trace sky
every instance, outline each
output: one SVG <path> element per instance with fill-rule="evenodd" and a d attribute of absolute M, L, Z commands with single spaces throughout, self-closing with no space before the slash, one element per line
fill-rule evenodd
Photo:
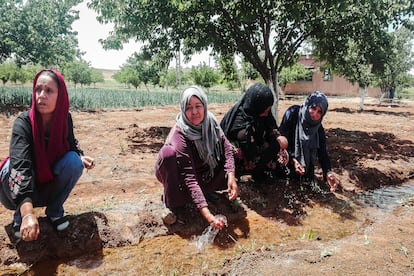
<path fill-rule="evenodd" d="M 92 68 L 105 69 L 110 69 L 115 70 L 120 68 L 126 61 L 131 54 L 140 49 L 140 44 L 133 42 L 128 44 L 124 44 L 123 50 L 104 50 L 102 46 L 99 42 L 99 39 L 105 39 L 112 29 L 112 25 L 101 25 L 96 19 L 96 12 L 87 8 L 87 1 L 83 1 L 74 8 L 75 10 L 79 10 L 79 19 L 74 22 L 72 26 L 74 30 L 78 32 L 78 37 L 79 47 L 81 51 L 85 52 L 83 59 L 91 64 Z M 182 64 L 183 67 L 196 66 L 204 62 L 209 65 L 209 54 L 206 52 L 194 56 L 190 63 Z"/>

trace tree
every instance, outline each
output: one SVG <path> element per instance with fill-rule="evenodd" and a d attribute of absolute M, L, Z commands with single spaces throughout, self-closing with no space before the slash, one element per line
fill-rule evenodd
<path fill-rule="evenodd" d="M 332 1 L 302 1 L 232 0 L 222 1 L 218 0 L 182 1 L 173 0 L 165 1 L 128 0 L 115 2 L 108 0 L 92 0 L 88 6 L 98 12 L 100 22 L 114 22 L 114 32 L 102 42 L 105 48 L 122 48 L 122 43 L 134 38 L 142 42 L 150 49 L 157 52 L 161 49 L 172 52 L 182 50 L 185 56 L 211 48 L 215 53 L 226 56 L 232 54 L 241 54 L 247 62 L 251 63 L 267 84 L 276 92 L 278 91 L 278 75 L 283 68 L 292 64 L 297 51 L 304 41 L 314 39 L 315 45 L 321 44 L 326 47 L 329 43 L 333 45 L 329 55 L 335 55 L 334 47 L 347 47 L 342 43 L 349 37 L 359 41 L 367 38 L 360 33 L 377 33 L 381 35 L 388 24 L 406 14 L 408 9 L 412 9 L 409 0 L 394 1 L 386 0 L 358 1 L 354 0 Z M 274 114 L 277 114 L 278 93 L 274 93 L 276 97 Z M 369 15 L 365 10 L 368 4 Z"/>
<path fill-rule="evenodd" d="M 222 79 L 225 84 L 227 88 L 233 90 L 234 87 L 237 87 L 241 88 L 241 83 L 240 85 L 238 71 L 233 56 L 223 56 L 218 59 L 218 63 L 220 68 L 220 72 L 223 76 Z"/>
<path fill-rule="evenodd" d="M 104 77 L 102 72 L 93 68 L 91 70 L 91 84 L 92 82 L 95 86 L 96 84 L 97 83 L 103 83 L 104 81 Z"/>
<path fill-rule="evenodd" d="M 4 1 L 0 1 L 0 34 L 0 63 L 2 63 L 10 57 L 13 52 L 13 48 L 15 47 L 16 39 L 14 33 L 15 22 L 17 17 L 18 11 L 17 7 L 22 5 L 22 1 L 2 0 Z"/>
<path fill-rule="evenodd" d="M 312 72 L 304 67 L 303 65 L 297 62 L 292 65 L 288 67 L 283 68 L 280 74 L 279 82 L 281 86 L 281 87 L 283 91 L 288 82 L 289 83 L 294 82 L 301 80 L 308 80 L 312 78 Z"/>
<path fill-rule="evenodd" d="M 375 82 L 381 89 L 382 93 L 381 98 L 383 98 L 389 91 L 392 88 L 396 89 L 410 86 L 410 82 L 409 71 L 414 67 L 414 56 L 412 49 L 414 36 L 413 32 L 404 27 L 403 27 L 391 34 L 392 40 L 392 46 L 389 52 L 386 53 L 383 70 L 378 71 L 374 73 Z"/>
<path fill-rule="evenodd" d="M 133 67 L 128 65 L 121 70 L 125 72 L 121 73 L 124 75 L 127 82 L 127 84 L 129 84 L 131 85 L 137 90 L 141 82 L 142 82 L 139 76 L 136 71 Z"/>
<path fill-rule="evenodd" d="M 195 67 L 193 66 L 191 70 L 191 76 L 194 81 L 195 84 L 206 88 L 207 90 L 215 84 L 217 83 L 219 78 L 216 72 L 210 67 L 203 63 L 204 64 Z"/>
<path fill-rule="evenodd" d="M 145 52 L 135 53 L 130 57 L 128 58 L 127 62 L 124 66 L 128 68 L 126 76 L 127 76 L 127 82 L 131 84 L 136 88 L 138 87 L 141 82 L 144 84 L 148 92 L 149 92 L 148 84 L 151 83 L 155 85 L 159 84 L 160 80 L 159 71 L 160 71 L 157 65 L 161 63 L 152 62 L 151 57 L 148 52 L 144 51 Z M 138 79 L 140 81 L 137 83 Z M 132 84 L 130 80 L 133 82 Z"/>
<path fill-rule="evenodd" d="M 129 88 L 129 85 L 131 85 L 136 89 L 138 88 L 141 83 L 142 82 L 136 69 L 135 67 L 130 64 L 126 64 L 121 67 L 121 70 L 114 74 L 113 77 L 115 80 L 121 83 L 126 84 Z"/>
<path fill-rule="evenodd" d="M 86 85 L 87 85 L 91 84 L 92 80 L 92 76 L 91 69 L 88 63 L 84 61 L 75 61 L 65 65 L 64 70 L 63 69 L 64 73 L 66 79 L 73 82 L 76 89 L 77 84 Z"/>
<path fill-rule="evenodd" d="M 175 88 L 177 88 L 177 74 L 176 70 L 168 70 L 166 73 L 161 75 L 160 78 L 160 86 L 162 86 L 166 88 L 166 91 L 168 91 L 168 89 L 169 85 L 170 85 Z"/>
<path fill-rule="evenodd" d="M 0 64 L 0 80 L 2 81 L 3 85 L 3 86 L 9 81 L 10 81 L 12 70 L 13 72 L 13 66 L 15 66 L 11 63 L 3 63 L 5 64 Z"/>
<path fill-rule="evenodd" d="M 247 89 L 248 84 L 255 80 L 259 77 L 259 73 L 257 71 L 253 66 L 251 63 L 247 62 L 244 60 L 242 60 L 241 65 L 241 70 L 239 78 L 240 78 L 241 87 L 241 91 L 245 92 Z"/>
<path fill-rule="evenodd" d="M 341 62 L 338 62 L 333 69 L 335 74 L 344 76 L 348 80 L 353 84 L 358 83 L 360 92 L 360 111 L 363 111 L 364 107 L 364 102 L 367 92 L 368 87 L 371 83 L 373 78 L 372 69 L 372 64 L 369 63 L 374 59 L 370 57 L 371 53 L 367 56 L 362 47 L 358 46 L 354 41 L 350 40 L 348 43 L 348 48 L 343 49 L 347 51 L 340 56 Z"/>
<path fill-rule="evenodd" d="M 324 38 L 315 38 L 314 43 L 318 45 L 316 54 L 321 59 L 327 61 L 329 65 L 335 73 L 343 76 L 353 83 L 358 83 L 360 87 L 361 102 L 360 103 L 360 110 L 363 110 L 364 99 L 367 92 L 367 88 L 373 81 L 374 77 L 379 78 L 387 79 L 384 74 L 390 71 L 390 63 L 396 63 L 395 52 L 403 52 L 406 60 L 412 60 L 412 55 L 410 55 L 411 47 L 407 50 L 400 47 L 395 41 L 394 35 L 390 30 L 397 29 L 404 25 L 411 26 L 410 18 L 401 16 L 403 13 L 408 15 L 413 13 L 413 8 L 408 1 L 401 1 L 397 3 L 390 3 L 386 1 L 375 0 L 362 3 L 364 8 L 357 11 L 356 21 L 343 27 L 335 32 L 324 32 Z M 356 35 L 350 36 L 345 36 L 339 41 L 335 40 L 331 40 L 339 34 L 352 32 Z M 405 67 L 406 74 L 410 68 Z M 410 41 L 409 37 L 405 36 L 404 38 Z M 349 12 L 355 12 L 353 9 Z M 378 26 L 384 26 L 379 29 Z"/>
<path fill-rule="evenodd" d="M 36 72 L 40 71 L 40 68 L 37 66 L 28 66 L 18 67 L 15 63 L 11 62 L 5 62 L 7 63 L 0 64 L 0 80 L 2 80 L 4 86 L 8 81 L 14 82 L 15 84 L 19 81 L 22 84 L 26 83 L 26 81 L 30 80 L 34 77 Z"/>
<path fill-rule="evenodd" d="M 77 52 L 78 42 L 76 36 L 76 32 L 72 31 L 72 23 L 79 18 L 77 11 L 71 9 L 83 0 L 69 0 L 65 1 L 51 0 L 46 0 L 16 1 L 6 0 L 0 2 L 0 30 L 0 62 L 12 57 L 16 62 L 18 66 L 29 63 L 40 64 L 45 67 L 58 67 L 69 61 L 72 61 L 79 52 Z"/>
<path fill-rule="evenodd" d="M 122 84 L 128 85 L 127 78 L 126 79 L 126 74 L 125 70 L 121 69 L 122 70 L 118 71 L 117 72 L 113 74 L 112 78 L 118 82 Z"/>

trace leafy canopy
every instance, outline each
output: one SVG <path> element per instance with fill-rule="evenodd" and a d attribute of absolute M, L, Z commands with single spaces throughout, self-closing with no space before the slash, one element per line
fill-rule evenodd
<path fill-rule="evenodd" d="M 172 57 L 174 52 L 181 51 L 188 57 L 197 52 L 211 48 L 216 55 L 227 56 L 240 53 L 246 62 L 250 63 L 272 89 L 277 92 L 279 74 L 283 68 L 292 64 L 299 49 L 305 41 L 312 41 L 319 54 L 334 64 L 335 58 L 346 51 L 349 40 L 355 41 L 359 47 L 372 50 L 379 45 L 388 46 L 387 28 L 391 23 L 400 24 L 412 13 L 413 5 L 410 0 L 371 0 L 367 1 L 353 0 L 277 0 L 273 1 L 263 0 L 201 0 L 197 1 L 179 0 L 152 1 L 144 0 L 127 0 L 123 1 L 101 0 L 92 0 L 89 4 L 99 15 L 98 20 L 105 23 L 114 22 L 114 32 L 102 42 L 105 48 L 121 49 L 123 43 L 131 39 L 143 42 L 146 47 L 155 54 L 162 52 L 172 53 L 166 56 Z M 276 93 L 276 107 L 279 95 Z"/>
<path fill-rule="evenodd" d="M 74 59 L 77 54 L 78 41 L 76 37 L 77 33 L 73 31 L 71 26 L 73 22 L 79 18 L 77 11 L 71 9 L 83 0 L 38 0 L 22 1 L 2 0 L 0 3 L 0 63 L 9 58 L 13 57 L 18 65 L 26 64 L 30 63 L 35 64 L 40 64 L 45 67 L 54 66 L 59 66 Z"/>

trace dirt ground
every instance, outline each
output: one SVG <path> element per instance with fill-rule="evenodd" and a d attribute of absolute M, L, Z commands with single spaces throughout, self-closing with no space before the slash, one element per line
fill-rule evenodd
<path fill-rule="evenodd" d="M 196 265 L 181 266 L 177 258 L 180 253 L 158 252 L 159 262 L 156 269 L 142 256 L 142 263 L 157 275 L 363 275 L 414 275 L 414 198 L 401 199 L 397 207 L 385 211 L 375 206 L 363 206 L 354 198 L 364 192 L 410 183 L 414 186 L 414 102 L 405 102 L 389 105 L 378 105 L 376 99 L 367 98 L 364 112 L 359 112 L 359 98 L 337 99 L 332 98 L 324 121 L 332 165 L 342 184 L 336 193 L 330 193 L 328 187 L 321 182 L 315 186 L 281 180 L 276 180 L 265 183 L 240 182 L 239 206 L 230 205 L 223 199 L 210 205 L 214 213 L 225 214 L 230 224 L 225 235 L 217 235 L 215 246 L 227 254 L 201 268 Z M 15 275 L 25 273 L 29 275 L 75 275 L 89 271 L 93 275 L 106 273 L 109 263 L 119 267 L 119 260 L 111 260 L 106 251 L 146 247 L 146 254 L 150 255 L 158 243 L 168 244 L 169 239 L 180 239 L 174 243 L 178 249 L 181 241 L 188 241 L 192 235 L 201 233 L 206 226 L 196 210 L 183 210 L 177 223 L 167 227 L 160 218 L 162 188 L 154 176 L 154 165 L 157 153 L 165 139 L 178 111 L 178 105 L 130 110 L 97 110 L 93 112 L 72 111 L 76 136 L 86 154 L 95 157 L 97 167 L 84 173 L 64 206 L 69 217 L 72 225 L 63 233 L 56 233 L 44 217 L 44 209 L 36 210 L 40 219 L 41 235 L 38 241 L 28 243 L 15 240 L 11 235 L 12 212 L 0 205 L 0 245 L 0 271 L 2 275 Z M 21 109 L 2 108 L 0 116 L 0 156 L 7 156 L 12 123 Z M 100 256 L 101 264 L 87 268 L 59 268 L 63 264 L 87 255 Z M 211 104 L 209 108 L 220 120 L 231 104 Z M 286 107 L 302 101 L 286 100 L 279 103 L 279 120 Z M 263 242 L 253 249 L 247 250 L 245 245 L 254 238 L 258 244 L 261 236 Z M 141 264 L 134 264 L 127 271 L 141 271 Z M 228 250 L 235 244 L 243 244 L 242 250 Z M 296 238 L 307 230 L 301 239 Z"/>

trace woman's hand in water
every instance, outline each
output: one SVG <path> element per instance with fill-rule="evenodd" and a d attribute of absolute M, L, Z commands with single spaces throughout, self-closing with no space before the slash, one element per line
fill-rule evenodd
<path fill-rule="evenodd" d="M 226 225 L 226 223 L 223 218 L 219 216 L 217 217 L 213 215 L 207 207 L 204 207 L 200 209 L 200 212 L 207 222 L 215 229 L 219 229 L 219 230 L 223 229 Z"/>
<path fill-rule="evenodd" d="M 330 187 L 330 191 L 333 192 L 335 192 L 339 183 L 339 181 L 335 174 L 331 171 L 329 173 L 328 171 L 326 178 L 328 183 Z"/>
<path fill-rule="evenodd" d="M 297 174 L 302 175 L 304 175 L 305 171 L 304 167 L 298 162 L 300 161 L 296 161 L 298 160 L 294 158 L 292 159 L 293 161 L 294 167 Z"/>

